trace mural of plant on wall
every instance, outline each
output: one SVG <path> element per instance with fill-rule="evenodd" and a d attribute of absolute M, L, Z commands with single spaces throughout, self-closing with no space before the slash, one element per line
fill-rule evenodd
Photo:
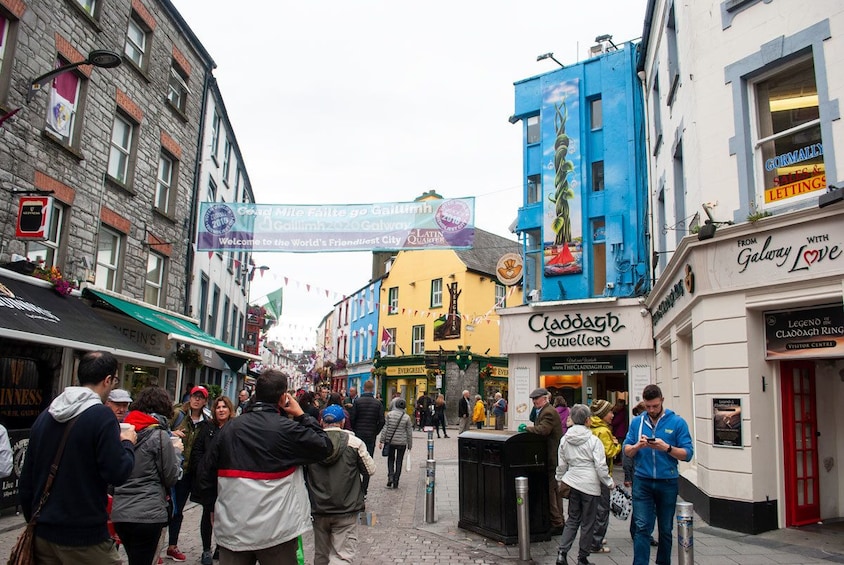
<path fill-rule="evenodd" d="M 559 104 L 555 104 L 555 129 L 556 133 L 554 162 L 555 172 L 554 184 L 555 192 L 550 198 L 555 205 L 556 216 L 552 224 L 552 228 L 555 234 L 555 245 L 561 245 L 572 240 L 570 210 L 568 201 L 575 196 L 569 184 L 568 177 L 574 170 L 574 163 L 567 159 L 570 138 L 565 132 L 567 113 L 565 97 Z"/>
<path fill-rule="evenodd" d="M 549 195 L 549 200 L 554 206 L 554 214 L 551 226 L 554 236 L 553 244 L 547 245 L 545 251 L 546 263 L 544 271 L 546 276 L 555 276 L 582 273 L 581 254 L 581 238 L 573 235 L 571 206 L 570 201 L 575 199 L 575 192 L 569 178 L 575 171 L 575 163 L 569 159 L 571 139 L 566 133 L 566 125 L 568 118 L 568 111 L 565 94 L 560 103 L 554 103 L 554 124 L 556 136 L 554 142 L 554 193 Z"/>

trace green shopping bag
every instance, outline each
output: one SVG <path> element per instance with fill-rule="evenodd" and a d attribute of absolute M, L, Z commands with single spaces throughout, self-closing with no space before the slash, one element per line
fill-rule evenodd
<path fill-rule="evenodd" d="M 296 555 L 298 564 L 301 565 L 305 565 L 304 551 L 303 546 L 303 540 L 301 535 L 298 538 Z"/>

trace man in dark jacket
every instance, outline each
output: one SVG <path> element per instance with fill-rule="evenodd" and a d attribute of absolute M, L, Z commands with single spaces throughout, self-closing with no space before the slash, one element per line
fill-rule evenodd
<path fill-rule="evenodd" d="M 324 460 L 333 452 L 333 445 L 323 429 L 315 419 L 305 414 L 296 400 L 287 390 L 287 375 L 277 370 L 267 370 L 257 378 L 253 402 L 249 410 L 226 425 L 219 431 L 199 469 L 200 493 L 212 492 L 216 481 L 218 494 L 215 506 L 214 530 L 220 550 L 220 563 L 254 563 L 256 559 L 262 563 L 296 564 L 297 537 L 311 529 L 311 512 L 302 466 Z"/>
<path fill-rule="evenodd" d="M 312 509 L 315 553 L 313 565 L 326 565 L 337 562 L 351 563 L 355 561 L 358 541 L 356 528 L 358 513 L 365 509 L 363 486 L 361 476 L 368 478 L 376 472 L 375 463 L 360 438 L 343 428 L 345 418 L 343 409 L 338 405 L 330 405 L 323 411 L 323 425 L 334 449 L 329 457 L 307 467 L 309 494 Z"/>
<path fill-rule="evenodd" d="M 460 422 L 460 428 L 458 434 L 469 430 L 472 422 L 471 418 L 473 410 L 473 403 L 468 390 L 464 390 L 458 404 L 458 415 Z"/>
<path fill-rule="evenodd" d="M 129 478 L 134 466 L 134 445 L 137 437 L 133 427 L 122 431 L 112 410 L 104 405 L 109 393 L 119 382 L 117 360 L 109 352 L 89 352 L 81 358 L 77 372 L 79 386 L 67 387 L 37 419 L 32 428 L 19 484 L 21 506 L 27 522 L 36 510 L 65 431 L 71 426 L 63 454 L 48 499 L 41 510 L 35 529 L 35 563 L 63 562 L 69 558 L 78 563 L 119 564 L 121 560 L 107 528 L 107 489 L 109 484 L 120 486 Z"/>
<path fill-rule="evenodd" d="M 528 395 L 533 401 L 534 407 L 538 410 L 535 425 L 526 427 L 527 432 L 545 436 L 547 445 L 547 466 L 549 473 L 550 518 L 552 535 L 557 535 L 562 533 L 565 524 L 562 512 L 562 502 L 557 490 L 557 483 L 555 475 L 558 462 L 558 452 L 560 441 L 563 435 L 561 421 L 559 415 L 549 402 L 550 393 L 544 388 L 537 388 Z"/>
<path fill-rule="evenodd" d="M 385 411 L 381 401 L 374 397 L 374 382 L 370 379 L 363 384 L 363 394 L 356 400 L 351 414 L 352 428 L 356 436 L 363 441 L 370 456 L 374 454 L 376 439 L 385 424 Z M 363 480 L 363 492 L 365 497 L 368 491 L 369 475 L 365 474 Z"/>

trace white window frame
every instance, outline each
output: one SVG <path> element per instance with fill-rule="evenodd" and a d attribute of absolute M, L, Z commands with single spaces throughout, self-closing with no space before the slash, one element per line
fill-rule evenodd
<path fill-rule="evenodd" d="M 51 219 L 51 225 L 47 235 L 47 239 L 39 241 L 30 241 L 26 242 L 26 256 L 29 261 L 35 263 L 40 263 L 47 268 L 58 265 L 58 258 L 62 241 L 62 233 L 64 230 L 64 221 L 65 207 L 53 199 Z"/>
<path fill-rule="evenodd" d="M 146 62 L 147 39 L 148 32 L 136 18 L 133 12 L 128 21 L 126 36 L 126 41 L 124 47 L 124 53 L 128 59 L 140 69 L 145 69 Z M 139 37 L 133 37 L 133 32 L 139 35 Z"/>
<path fill-rule="evenodd" d="M 411 354 L 416 355 L 422 355 L 425 351 L 425 325 L 414 325 L 412 328 L 412 341 Z"/>
<path fill-rule="evenodd" d="M 385 328 L 385 330 L 390 336 L 390 340 L 386 348 L 386 356 L 395 356 L 396 346 L 396 336 L 397 332 L 396 328 Z"/>
<path fill-rule="evenodd" d="M 176 162 L 162 151 L 160 155 L 156 182 L 154 206 L 157 210 L 167 215 L 171 215 L 171 206 L 174 174 L 175 170 Z"/>
<path fill-rule="evenodd" d="M 102 288 L 113 291 L 118 291 L 121 258 L 122 254 L 123 240 L 124 235 L 101 224 L 98 238 L 96 260 L 96 285 Z M 104 241 L 109 241 L 113 244 L 110 250 L 103 248 Z M 104 261 L 104 254 L 108 254 Z"/>
<path fill-rule="evenodd" d="M 431 281 L 431 297 L 430 306 L 431 308 L 442 307 L 443 303 L 442 301 L 443 295 L 443 278 L 438 278 Z"/>
<path fill-rule="evenodd" d="M 398 309 L 399 291 L 398 287 L 390 287 L 388 290 L 388 315 L 393 315 L 398 313 Z"/>
<path fill-rule="evenodd" d="M 164 295 L 165 270 L 166 264 L 166 258 L 162 255 L 151 250 L 148 255 L 146 276 L 144 294 L 144 301 L 155 306 L 161 306 L 162 299 Z M 156 271 L 152 267 L 153 262 L 157 263 L 156 267 L 158 274 L 157 279 L 151 278 L 151 274 Z"/>
<path fill-rule="evenodd" d="M 184 78 L 174 62 L 170 69 L 170 76 L 168 80 L 168 94 L 167 99 L 171 106 L 183 113 L 186 109 L 187 98 L 189 91 L 185 76 Z"/>
<path fill-rule="evenodd" d="M 211 156 L 216 162 L 218 157 L 218 149 L 220 132 L 221 120 L 219 114 L 215 111 L 212 118 L 211 137 L 211 148 L 210 146 Z"/>
<path fill-rule="evenodd" d="M 129 185 L 130 164 L 133 146 L 135 125 L 126 119 L 117 114 L 113 123 L 110 145 L 108 168 L 108 175 L 122 185 Z M 126 128 L 122 132 L 124 134 L 123 139 L 116 139 L 120 132 L 118 132 L 118 125 L 122 126 Z"/>
<path fill-rule="evenodd" d="M 222 172 L 222 179 L 224 184 L 229 185 L 229 177 L 231 160 L 232 146 L 228 136 L 224 136 L 224 150 Z"/>
<path fill-rule="evenodd" d="M 495 283 L 495 305 L 502 308 L 506 306 L 507 291 L 507 287 L 498 283 Z"/>
<path fill-rule="evenodd" d="M 76 0 L 77 4 L 87 13 L 92 17 L 95 17 L 96 13 L 97 5 L 98 4 L 97 0 Z"/>

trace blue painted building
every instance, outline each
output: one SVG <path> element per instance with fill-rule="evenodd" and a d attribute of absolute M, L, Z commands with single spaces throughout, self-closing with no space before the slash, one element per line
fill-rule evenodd
<path fill-rule="evenodd" d="M 604 399 L 614 403 L 621 398 L 636 405 L 645 385 L 651 382 L 654 369 L 654 347 L 650 312 L 642 306 L 650 285 L 649 221 L 643 95 L 636 69 L 637 49 L 632 42 L 616 47 L 609 43 L 599 47 L 590 59 L 515 83 L 515 112 L 510 121 L 523 127 L 523 206 L 519 209 L 516 228 L 523 246 L 525 305 L 501 310 L 501 353 L 508 356 L 510 403 L 514 410 L 508 425 L 512 430 L 527 421 L 532 404 L 526 393 L 539 385 L 570 404 Z"/>
<path fill-rule="evenodd" d="M 610 297 L 629 297 L 644 295 L 649 287 L 648 202 L 643 97 L 636 71 L 636 46 L 629 43 L 585 61 L 515 83 L 515 113 L 510 120 L 523 126 L 524 200 L 518 214 L 517 232 L 522 236 L 525 262 L 525 296 L 527 301 L 547 301 Z"/>
<path fill-rule="evenodd" d="M 377 333 L 378 327 L 380 292 L 382 278 L 379 277 L 353 293 L 349 298 L 349 326 L 347 379 L 346 388 L 356 387 L 362 393 L 362 385 L 372 377 L 371 372 L 374 353 L 379 349 L 380 337 Z"/>

